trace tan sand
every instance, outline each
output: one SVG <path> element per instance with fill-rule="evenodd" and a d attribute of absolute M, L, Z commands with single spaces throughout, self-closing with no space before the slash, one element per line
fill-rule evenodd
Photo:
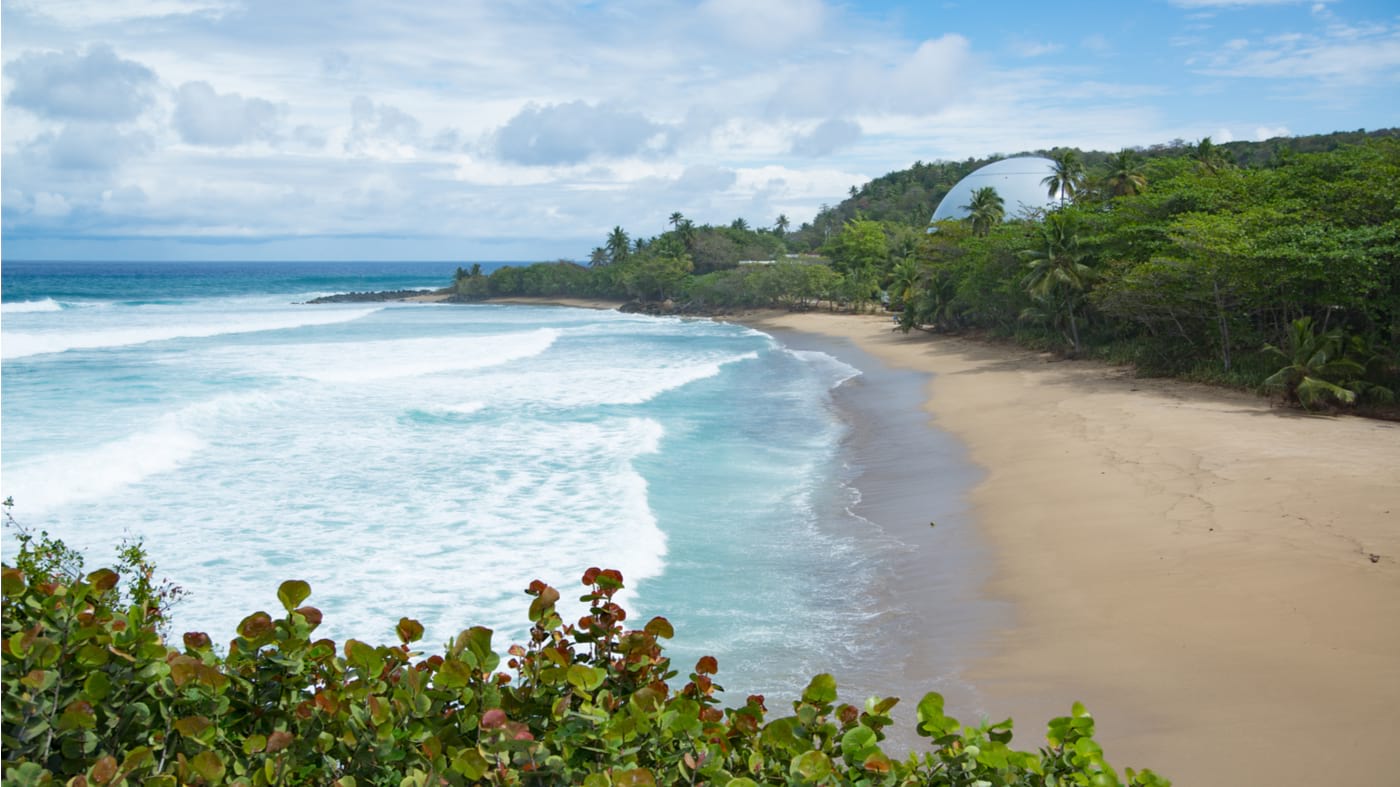
<path fill-rule="evenodd" d="M 960 437 L 987 476 L 971 495 L 976 526 L 990 540 L 996 567 L 986 593 L 1013 603 L 1015 622 L 982 648 L 988 655 L 967 675 L 981 692 L 989 715 L 1016 717 L 1021 747 L 1036 746 L 1046 720 L 1080 699 L 1094 712 L 1108 757 L 1121 766 L 1150 767 L 1181 785 L 1398 784 L 1396 744 L 1400 734 L 1400 424 L 1315 416 L 1278 409 L 1257 397 L 1171 381 L 1136 380 L 1120 369 L 950 338 L 892 332 L 889 318 L 813 313 L 744 318 L 750 324 L 844 337 L 890 364 L 934 373 L 926 406 L 938 426 Z"/>
<path fill-rule="evenodd" d="M 451 295 L 450 293 L 440 292 L 434 292 L 411 296 L 401 299 L 405 302 L 433 303 L 446 301 Z"/>

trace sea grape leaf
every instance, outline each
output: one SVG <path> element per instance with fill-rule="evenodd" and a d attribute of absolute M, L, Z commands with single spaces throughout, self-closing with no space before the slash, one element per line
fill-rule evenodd
<path fill-rule="evenodd" d="M 833 702 L 837 697 L 837 685 L 833 676 L 826 673 L 815 675 L 801 696 L 804 702 L 821 705 Z"/>
<path fill-rule="evenodd" d="M 399 620 L 396 631 L 401 643 L 407 644 L 421 639 L 424 633 L 424 628 L 419 621 L 404 617 Z"/>
<path fill-rule="evenodd" d="M 674 635 L 674 629 L 671 623 L 664 617 L 657 616 L 651 619 L 644 628 L 644 631 L 656 637 L 664 639 L 671 639 Z"/>
<path fill-rule="evenodd" d="M 303 602 L 311 594 L 311 588 L 307 582 L 300 580 L 287 580 L 280 585 L 277 592 L 278 597 L 286 611 L 291 612 Z"/>

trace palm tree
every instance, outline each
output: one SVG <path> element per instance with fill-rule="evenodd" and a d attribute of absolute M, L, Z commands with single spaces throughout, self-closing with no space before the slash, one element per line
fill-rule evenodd
<path fill-rule="evenodd" d="M 1345 386 L 1365 371 L 1363 365 L 1343 356 L 1345 346 L 1342 331 L 1338 328 L 1318 334 L 1314 329 L 1311 316 L 1292 321 L 1285 339 L 1285 347 L 1281 349 L 1266 343 L 1264 350 L 1284 360 L 1287 364 L 1264 381 L 1264 386 L 1282 391 L 1286 400 L 1294 402 L 1307 409 L 1316 404 L 1332 399 L 1344 404 L 1353 404 L 1356 399 L 1356 392 Z"/>
<path fill-rule="evenodd" d="M 678 229 L 680 225 L 685 219 L 682 213 L 678 211 L 671 214 L 668 220 L 674 229 Z"/>
<path fill-rule="evenodd" d="M 1146 189 L 1147 181 L 1143 171 L 1144 161 L 1139 153 L 1129 148 L 1124 148 L 1119 153 L 1109 155 L 1107 162 L 1109 171 L 1105 181 L 1112 196 L 1126 196 L 1140 194 Z"/>
<path fill-rule="evenodd" d="M 602 247 L 595 247 L 590 254 L 590 267 L 596 267 L 607 264 L 608 260 L 608 252 Z"/>
<path fill-rule="evenodd" d="M 785 214 L 780 214 L 775 221 L 774 229 L 779 236 L 784 236 L 790 225 L 790 221 Z"/>
<path fill-rule="evenodd" d="M 692 247 L 696 234 L 696 229 L 692 220 L 688 219 L 683 219 L 677 227 L 677 232 L 688 251 Z"/>
<path fill-rule="evenodd" d="M 1020 256 L 1026 261 L 1028 271 L 1021 283 L 1029 294 L 1038 299 L 1043 299 L 1059 290 L 1069 291 L 1068 318 L 1074 353 L 1079 354 L 1081 347 L 1075 311 L 1079 304 L 1077 294 L 1085 292 L 1093 277 L 1093 270 L 1083 262 L 1085 255 L 1079 248 L 1078 221 L 1074 213 L 1056 211 L 1048 215 L 1040 227 L 1037 248 L 1021 251 Z"/>
<path fill-rule="evenodd" d="M 1048 186 L 1048 196 L 1052 198 L 1058 197 L 1062 206 L 1077 194 L 1083 183 L 1085 175 L 1085 169 L 1076 149 L 1063 148 L 1051 154 L 1051 158 L 1055 165 L 1053 173 L 1042 179 L 1042 185 Z"/>
<path fill-rule="evenodd" d="M 994 187 L 988 186 L 976 189 L 973 193 L 970 202 L 962 207 L 969 211 L 968 218 L 971 222 L 974 234 L 978 236 L 986 236 L 995 225 L 1002 221 L 1005 215 L 1004 200 L 997 193 Z"/>
<path fill-rule="evenodd" d="M 737 230 L 744 231 L 748 230 L 748 226 L 746 220 L 741 217 L 735 219 L 731 224 L 731 228 Z"/>
<path fill-rule="evenodd" d="M 911 255 L 900 260 L 894 267 L 891 273 L 892 277 L 888 292 L 892 302 L 898 302 L 902 304 L 904 309 L 912 309 L 913 301 L 918 291 L 920 276 L 919 266 Z"/>
<path fill-rule="evenodd" d="M 1213 143 L 1212 139 L 1208 136 L 1203 138 L 1194 146 L 1190 150 L 1190 155 L 1197 163 L 1197 168 L 1202 172 L 1213 175 L 1218 174 L 1225 169 L 1229 168 L 1230 163 L 1224 151 Z"/>
<path fill-rule="evenodd" d="M 616 263 L 625 260 L 629 254 L 630 239 L 625 231 L 619 226 L 615 226 L 614 230 L 609 234 L 606 245 L 609 263 Z"/>

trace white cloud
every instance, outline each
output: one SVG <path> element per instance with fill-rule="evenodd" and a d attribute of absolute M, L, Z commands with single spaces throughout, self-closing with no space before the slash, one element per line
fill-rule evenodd
<path fill-rule="evenodd" d="M 1227 128 L 1242 137 L 1289 127 L 1317 131 L 1318 118 L 1346 118 L 1345 127 L 1384 125 L 1395 79 L 1393 19 L 1338 4 L 1249 14 L 1227 10 L 1237 3 L 1182 2 L 1180 28 L 1145 31 L 1128 23 L 1060 43 L 1044 34 L 1008 44 L 961 20 L 984 12 L 967 6 L 955 14 L 896 13 L 834 0 L 611 0 L 607 3 L 401 3 L 390 12 L 371 0 L 342 0 L 331 13 L 311 4 L 185 0 L 124 0 L 87 4 L 58 0 L 5 1 L 4 230 L 15 231 L 198 236 L 216 241 L 222 233 L 280 248 L 276 237 L 325 237 L 356 250 L 349 237 L 453 237 L 451 253 L 517 238 L 577 239 L 580 255 L 613 225 L 659 232 L 672 209 L 701 221 L 765 223 L 781 211 L 799 223 L 855 185 L 914 161 L 1014 152 L 1059 144 L 1110 150 Z M 1047 30 L 1045 9 L 1026 7 L 1015 21 L 1024 30 Z M 1184 55 L 1197 59 L 1192 69 L 1162 66 Z M 1346 116 L 1329 111 L 1348 100 L 1362 109 Z"/>
<path fill-rule="evenodd" d="M 53 170 L 99 172 L 114 169 L 130 159 L 151 149 L 153 140 L 142 132 L 122 132 L 107 124 L 69 123 L 55 132 L 45 132 L 24 146 L 23 153 L 32 163 L 42 163 Z"/>
<path fill-rule="evenodd" d="M 1021 58 L 1034 58 L 1061 52 L 1065 48 L 1062 44 L 1051 42 L 1034 40 L 1014 35 L 1010 40 L 1008 45 L 1011 51 Z"/>
<path fill-rule="evenodd" d="M 238 8 L 240 4 L 226 0 L 9 0 L 6 5 L 24 13 L 44 17 L 68 27 L 92 27 L 136 20 L 154 19 L 194 15 L 217 18 Z"/>
<path fill-rule="evenodd" d="M 1274 138 L 1290 136 L 1292 132 L 1285 126 L 1268 127 L 1262 126 L 1255 129 L 1255 137 L 1256 141 L 1263 141 Z"/>
<path fill-rule="evenodd" d="M 1293 34 L 1273 36 L 1263 45 L 1253 46 L 1243 41 L 1215 54 L 1202 69 L 1203 73 L 1219 76 L 1290 79 L 1315 79 L 1348 84 L 1393 83 L 1400 68 L 1400 29 L 1372 27 L 1366 30 L 1332 27 L 1323 35 Z"/>
<path fill-rule="evenodd" d="M 46 218 L 60 217 L 68 215 L 72 209 L 66 198 L 61 195 L 42 191 L 34 194 L 32 211 L 34 215 Z"/>
<path fill-rule="evenodd" d="M 173 122 L 183 141 L 193 144 L 216 146 L 231 146 L 274 137 L 280 113 L 279 108 L 269 101 L 258 98 L 246 98 L 237 93 L 219 94 L 206 82 L 189 82 L 178 88 Z"/>
<path fill-rule="evenodd" d="M 834 118 L 822 122 L 809 132 L 800 134 L 793 140 L 791 151 L 797 155 L 809 157 L 827 156 L 837 150 L 853 144 L 861 136 L 861 125 L 851 120 Z"/>
<path fill-rule="evenodd" d="M 820 36 L 827 21 L 828 11 L 822 0 L 764 0 L 757 2 L 750 0 L 706 0 L 699 7 L 700 14 L 716 27 L 723 36 L 748 48 L 759 49 L 797 45 Z"/>
<path fill-rule="evenodd" d="M 74 52 L 25 52 L 5 66 L 5 75 L 14 82 L 5 102 L 49 118 L 112 121 L 122 121 L 134 119 L 151 104 L 156 81 L 155 74 L 141 63 L 119 57 L 109 45 L 94 45 L 81 54 Z"/>
<path fill-rule="evenodd" d="M 594 105 L 581 101 L 544 106 L 529 104 L 495 133 L 495 151 L 505 160 L 527 165 L 547 165 L 576 163 L 595 158 L 622 157 L 661 151 L 669 146 L 670 130 L 636 111 L 610 106 Z"/>

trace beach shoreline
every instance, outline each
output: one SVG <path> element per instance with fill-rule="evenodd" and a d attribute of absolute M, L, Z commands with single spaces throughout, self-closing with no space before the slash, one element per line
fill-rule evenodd
<path fill-rule="evenodd" d="M 991 546 L 993 569 L 980 594 L 1011 605 L 1012 621 L 989 635 L 967 675 L 991 716 L 1017 718 L 1020 747 L 1037 746 L 1047 720 L 1083 700 L 1099 721 L 1099 737 L 1114 764 L 1152 768 L 1181 784 L 1252 784 L 1373 783 L 1391 768 L 1390 743 L 1400 731 L 1400 523 L 1400 426 L 1387 422 L 1311 416 L 1274 408 L 1260 397 L 1176 381 L 1135 379 L 1124 369 L 954 338 L 892 332 L 888 317 L 774 312 L 737 318 L 753 328 L 841 337 L 888 364 L 933 375 L 924 408 L 937 426 L 960 438 L 985 476 L 971 493 L 972 520 Z"/>

